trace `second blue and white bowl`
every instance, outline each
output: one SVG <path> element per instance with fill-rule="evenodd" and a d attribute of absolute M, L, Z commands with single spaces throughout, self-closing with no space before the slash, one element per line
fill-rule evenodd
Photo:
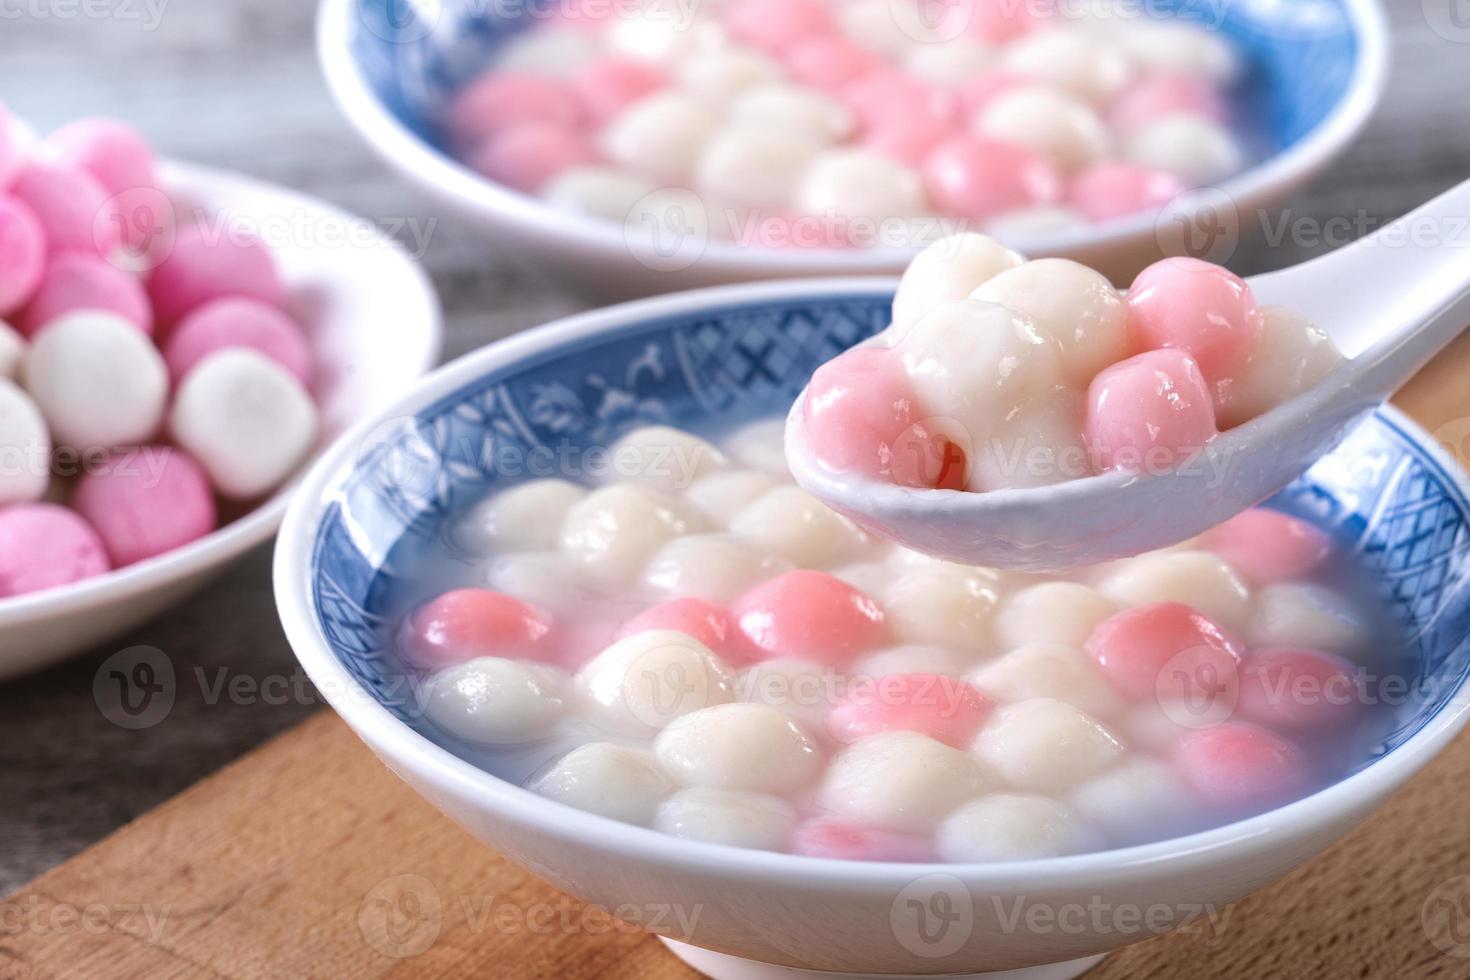
<path fill-rule="evenodd" d="M 435 118 L 452 94 L 490 61 L 496 49 L 554 5 L 542 2 L 481 3 L 470 0 L 322 0 L 318 21 L 318 53 L 328 85 L 347 118 L 374 150 L 407 178 L 436 197 L 450 213 L 483 228 L 490 247 L 595 296 L 624 298 L 730 282 L 809 276 L 900 274 L 919 246 L 837 250 L 772 249 L 717 241 L 692 241 L 672 231 L 647 240 L 614 222 L 575 214 L 492 182 L 454 159 L 439 141 Z M 1163 252 L 1185 251 L 1222 262 L 1244 229 L 1256 227 L 1293 191 L 1340 154 L 1362 129 L 1381 97 L 1388 73 L 1389 34 L 1378 0 L 1252 0 L 1222 4 L 1211 0 L 1154 0 L 1136 8 L 1217 26 L 1241 51 L 1245 70 L 1232 96 L 1259 147 L 1260 162 L 1214 189 L 1181 198 L 1160 215 L 1142 214 L 1099 224 L 1015 237 L 1007 243 L 1031 257 L 1060 256 L 1082 261 L 1123 283 Z"/>

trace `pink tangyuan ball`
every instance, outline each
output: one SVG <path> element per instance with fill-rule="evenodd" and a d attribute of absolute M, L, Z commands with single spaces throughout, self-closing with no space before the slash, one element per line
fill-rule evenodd
<path fill-rule="evenodd" d="M 1212 391 L 1197 365 L 1182 350 L 1152 350 L 1101 370 L 1088 387 L 1083 437 L 1095 468 L 1153 473 L 1175 469 L 1204 449 L 1218 434 Z"/>
<path fill-rule="evenodd" d="M 216 504 L 208 479 L 198 464 L 179 450 L 155 446 L 117 455 L 103 468 L 87 472 L 77 484 L 72 506 L 93 525 L 103 542 L 114 566 L 121 567 L 166 553 L 211 533 L 217 526 Z"/>
<path fill-rule="evenodd" d="M 275 307 L 283 307 L 286 293 L 270 248 L 255 235 L 243 229 L 208 223 L 198 223 L 180 228 L 171 246 L 148 276 L 146 284 L 159 326 L 170 327 L 187 314 L 212 301 L 230 297 L 250 298 Z"/>
<path fill-rule="evenodd" d="M 84 252 L 69 252 L 53 256 L 31 301 L 20 315 L 17 324 L 27 336 L 32 337 L 66 314 L 85 309 L 113 312 L 151 336 L 154 328 L 153 314 L 146 291 L 138 279 L 104 259 Z"/>

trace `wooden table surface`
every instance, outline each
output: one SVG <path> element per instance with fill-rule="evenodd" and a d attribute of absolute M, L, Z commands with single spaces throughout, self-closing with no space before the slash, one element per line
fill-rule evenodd
<path fill-rule="evenodd" d="M 313 53 L 312 4 L 302 0 L 0 0 L 0 98 L 43 130 L 87 113 L 117 115 L 138 124 L 166 155 L 226 167 L 303 189 L 375 219 L 437 218 L 421 255 L 444 299 L 450 356 L 578 308 L 577 304 L 390 175 L 339 118 L 318 75 Z M 127 637 L 50 671 L 0 688 L 0 894 L 28 881 L 311 713 L 320 703 L 296 667 L 275 619 L 269 584 L 269 548 L 262 548 L 193 601 Z M 1461 0 L 1387 0 L 1395 34 L 1395 75 L 1387 100 L 1364 137 L 1331 172 L 1288 204 L 1291 232 L 1280 243 L 1256 242 L 1241 249 L 1231 264 L 1244 275 L 1285 266 L 1344 243 L 1328 221 L 1345 216 L 1353 229 L 1391 218 L 1470 175 L 1470 31 L 1445 28 Z M 178 682 L 174 707 L 159 723 L 141 732 L 113 726 L 100 711 L 92 689 L 99 667 L 112 652 L 140 644 L 159 648 L 172 660 Z"/>

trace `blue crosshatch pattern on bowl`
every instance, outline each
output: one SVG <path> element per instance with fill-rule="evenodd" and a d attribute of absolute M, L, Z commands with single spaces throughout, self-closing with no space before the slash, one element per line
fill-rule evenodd
<path fill-rule="evenodd" d="M 1218 0 L 1154 0 L 1147 4 L 1123 4 L 1123 10 L 1142 10 L 1218 28 L 1240 51 L 1246 68 L 1231 97 L 1249 139 L 1265 155 L 1292 147 L 1321 123 L 1346 93 L 1361 49 L 1342 0 L 1241 0 L 1223 4 Z M 541 22 L 546 11 L 556 9 L 560 0 L 528 0 L 512 4 L 496 4 L 475 0 L 361 0 L 351 51 L 370 86 L 398 120 L 427 143 L 439 147 L 442 111 L 452 95 L 490 62 L 496 49 L 512 36 Z"/>
<path fill-rule="evenodd" d="M 413 418 L 383 427 L 332 492 L 313 549 L 314 610 L 328 643 L 353 676 L 387 708 L 411 724 L 411 696 L 382 650 L 378 597 L 393 584 L 393 548 L 406 538 L 439 535 L 443 516 L 505 481 L 494 474 L 494 448 L 607 446 L 625 431 L 647 422 L 665 422 L 712 433 L 785 411 L 817 363 L 883 328 L 889 317 L 891 296 L 857 294 L 819 300 L 748 303 L 620 327 L 521 361 L 454 392 Z M 1374 570 L 1386 598 L 1416 641 L 1424 680 L 1377 751 L 1380 756 L 1406 741 L 1446 704 L 1470 669 L 1470 505 L 1453 475 L 1388 414 L 1377 413 L 1355 430 L 1340 447 L 1271 503 L 1330 530 Z"/>

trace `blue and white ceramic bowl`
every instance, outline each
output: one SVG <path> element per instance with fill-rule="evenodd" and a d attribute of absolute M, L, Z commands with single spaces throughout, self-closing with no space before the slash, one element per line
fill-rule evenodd
<path fill-rule="evenodd" d="M 1470 717 L 1470 503 L 1467 478 L 1426 434 L 1392 409 L 1382 409 L 1286 493 L 1290 507 L 1353 541 L 1418 644 L 1418 674 L 1387 738 L 1357 771 L 1328 789 L 1275 811 L 1192 836 L 1105 853 L 996 865 L 898 865 L 824 860 L 690 842 L 575 810 L 496 779 L 420 734 L 412 689 L 396 676 L 381 642 L 380 599 L 396 574 L 395 548 L 436 532 L 444 515 L 502 481 L 486 464 L 504 449 L 604 447 L 630 427 L 656 420 L 706 431 L 756 418 L 782 415 L 818 364 L 882 328 L 889 320 L 893 280 L 827 280 L 713 289 L 635 303 L 561 321 L 481 350 L 433 374 L 389 414 L 343 438 L 309 474 L 288 513 L 276 552 L 275 579 L 280 614 L 301 663 L 338 712 L 393 770 L 476 836 L 569 893 L 612 909 L 679 910 L 647 921 L 687 959 L 715 977 L 794 977 L 789 968 L 847 974 L 956 974 L 1025 969 L 1031 977 L 1071 977 L 1110 949 L 1146 936 L 1118 929 L 1037 929 L 1009 915 L 1017 906 L 1167 909 L 1174 915 L 1228 903 L 1289 871 L 1351 829 L 1443 747 Z"/>
<path fill-rule="evenodd" d="M 768 249 L 661 234 L 651 245 L 615 223 L 556 210 L 542 200 L 499 186 L 457 162 L 437 141 L 435 120 L 450 95 L 486 64 L 496 48 L 554 6 L 552 0 L 488 3 L 471 0 L 323 0 L 319 13 L 319 55 L 329 87 L 351 123 L 382 157 L 453 211 L 482 227 L 505 255 L 524 258 L 542 272 L 601 296 L 638 296 L 721 283 L 804 276 L 899 274 L 917 246 L 845 250 Z M 1074 258 L 1125 282 L 1165 250 L 1226 261 L 1243 228 L 1258 227 L 1257 212 L 1268 211 L 1340 153 L 1362 128 L 1380 99 L 1388 71 L 1388 33 L 1378 0 L 1153 0 L 1124 7 L 1214 24 L 1241 49 L 1247 69 L 1233 95 L 1262 161 L 1214 190 L 1184 196 L 1161 215 L 1139 215 L 1101 224 L 1015 237 L 1008 244 L 1031 256 L 1055 255 Z"/>

